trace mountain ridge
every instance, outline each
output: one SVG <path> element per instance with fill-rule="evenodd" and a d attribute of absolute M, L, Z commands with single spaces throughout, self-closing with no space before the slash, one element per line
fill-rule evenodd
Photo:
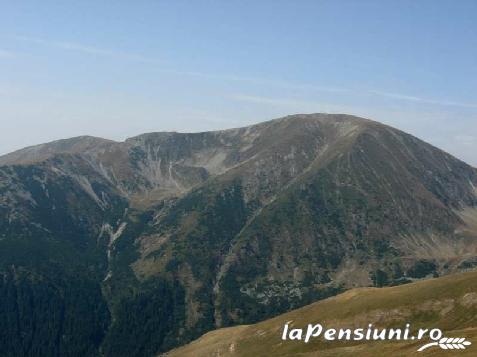
<path fill-rule="evenodd" d="M 0 294 L 30 297 L 58 296 L 58 309 L 43 317 L 44 308 L 38 307 L 37 316 L 45 321 L 69 310 L 59 321 L 49 321 L 51 334 L 63 334 L 76 343 L 53 343 L 46 354 L 55 355 L 74 346 L 90 346 L 89 355 L 101 350 L 104 355 L 150 356 L 189 341 L 216 328 L 256 322 L 358 286 L 386 286 L 477 267 L 477 170 L 414 136 L 373 121 L 345 115 L 293 115 L 242 128 L 200 133 L 148 133 L 118 143 L 87 136 L 39 147 L 40 153 L 30 149 L 0 159 L 0 253 L 0 274 L 6 276 Z M 77 307 L 102 311 L 98 320 L 86 313 L 81 333 L 69 328 Z M 94 299 L 78 293 L 78 303 L 60 296 L 70 296 L 75 275 Z M 4 342 L 12 351 L 20 345 L 37 346 L 31 341 L 18 340 L 24 330 L 20 327 Z M 6 311 L 16 311 L 30 300 L 16 302 L 7 299 Z M 41 281 L 50 281 L 54 275 L 57 292 L 47 292 Z M 21 164 L 3 164 L 18 159 Z M 31 323 L 26 316 L 19 321 Z"/>
<path fill-rule="evenodd" d="M 301 118 L 315 116 L 329 116 L 331 121 L 333 117 L 345 117 L 354 118 L 363 121 L 367 121 L 379 124 L 379 122 L 374 121 L 347 114 L 334 114 L 317 113 L 313 114 L 296 114 L 269 120 L 251 125 L 233 128 L 209 131 L 193 132 L 162 131 L 142 133 L 125 139 L 124 141 L 120 141 L 89 135 L 84 135 L 68 138 L 59 139 L 44 143 L 29 146 L 0 155 L 0 164 L 4 165 L 8 162 L 9 164 L 14 163 L 15 159 L 14 156 L 10 158 L 13 153 L 17 155 L 35 149 L 40 149 L 44 147 L 51 147 L 58 146 L 83 139 L 92 141 L 103 142 L 107 142 L 119 144 L 124 144 L 131 141 L 133 142 L 143 137 L 152 136 L 168 136 L 177 134 L 180 135 L 199 135 L 209 133 L 217 133 L 232 132 L 254 127 L 266 125 L 292 118 Z"/>

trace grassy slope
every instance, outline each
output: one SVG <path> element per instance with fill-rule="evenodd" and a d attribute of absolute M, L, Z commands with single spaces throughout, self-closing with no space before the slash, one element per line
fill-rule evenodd
<path fill-rule="evenodd" d="M 325 342 L 320 338 L 312 339 L 308 345 L 300 341 L 281 342 L 281 334 L 284 324 L 288 321 L 295 328 L 304 328 L 309 323 L 320 323 L 326 328 L 366 327 L 369 322 L 376 326 L 400 328 L 409 322 L 414 330 L 421 328 L 440 328 L 446 337 L 467 337 L 474 344 L 465 351 L 459 351 L 459 356 L 475 356 L 477 352 L 477 272 L 467 272 L 396 287 L 379 289 L 369 288 L 355 289 L 335 297 L 327 299 L 254 325 L 234 327 L 211 332 L 188 345 L 170 352 L 168 356 L 194 357 L 209 356 L 290 356 L 375 356 L 379 354 L 390 356 L 407 356 L 415 353 L 427 341 L 393 343 L 380 341 L 372 343 L 354 342 L 345 344 L 341 342 Z M 452 356 L 455 352 L 432 348 L 419 355 L 426 356 Z"/>

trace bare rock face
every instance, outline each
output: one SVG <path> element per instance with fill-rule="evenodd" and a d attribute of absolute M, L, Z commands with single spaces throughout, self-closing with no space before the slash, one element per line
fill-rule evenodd
<path fill-rule="evenodd" d="M 294 115 L 244 128 L 202 133 L 149 133 L 120 142 L 88 137 L 79 137 L 31 147 L 0 157 L 0 272 L 4 277 L 0 290 L 3 297 L 27 291 L 23 302 L 58 298 L 58 313 L 33 304 L 37 312 L 14 328 L 16 332 L 5 341 L 15 356 L 17 345 L 36 346 L 38 335 L 21 335 L 24 326 L 41 320 L 51 326 L 43 341 L 60 334 L 66 338 L 44 346 L 46 354 L 76 353 L 91 354 L 149 356 L 186 342 L 215 327 L 254 322 L 289 310 L 352 287 L 394 285 L 458 270 L 471 269 L 477 264 L 477 170 L 413 136 L 372 121 L 345 115 Z M 5 299 L 0 312 L 21 309 L 23 304 Z M 79 308 L 97 312 L 84 315 L 82 326 L 72 324 Z M 52 281 L 55 289 L 44 288 L 47 281 Z M 47 316 L 61 316 L 53 322 Z M 77 289 L 76 299 L 68 298 Z"/>

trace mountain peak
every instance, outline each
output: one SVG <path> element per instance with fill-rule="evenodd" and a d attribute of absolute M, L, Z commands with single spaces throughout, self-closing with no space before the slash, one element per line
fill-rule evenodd
<path fill-rule="evenodd" d="M 114 141 L 98 137 L 84 135 L 65 139 L 61 139 L 46 143 L 27 147 L 7 154 L 0 157 L 0 165 L 15 164 L 27 164 L 42 161 L 58 154 L 68 154 L 85 153 L 99 149 L 114 143 Z"/>
<path fill-rule="evenodd" d="M 57 154 L 85 154 L 94 152 L 96 150 L 104 150 L 105 148 L 116 144 L 120 146 L 127 147 L 155 142 L 164 142 L 175 138 L 194 137 L 198 138 L 217 137 L 219 136 L 224 138 L 245 133 L 255 132 L 259 132 L 267 128 L 275 128 L 275 130 L 285 130 L 280 135 L 285 136 L 292 135 L 298 130 L 309 130 L 322 125 L 333 127 L 344 127 L 372 125 L 383 125 L 377 122 L 351 115 L 345 114 L 336 114 L 315 113 L 311 114 L 295 114 L 243 127 L 213 131 L 189 133 L 185 133 L 173 131 L 169 132 L 152 132 L 140 134 L 126 139 L 124 142 L 117 142 L 112 140 L 86 135 L 63 139 L 37 145 L 31 146 L 0 156 L 0 165 L 13 164 L 24 164 L 37 162 L 45 160 Z M 274 131 L 275 135 L 278 135 L 278 131 Z M 288 132 L 292 127 L 294 130 Z"/>
<path fill-rule="evenodd" d="M 32 302 L 40 302 L 35 322 L 41 330 L 52 331 L 51 337 L 81 338 L 74 346 L 88 346 L 108 356 L 117 355 L 118 346 L 130 346 L 127 355 L 132 355 L 141 335 L 153 338 L 142 342 L 151 353 L 162 352 L 216 327 L 253 323 L 354 287 L 394 285 L 477 266 L 477 170 L 409 134 L 369 120 L 346 115 L 318 114 L 298 114 L 246 127 L 219 131 L 187 134 L 170 132 L 148 133 L 120 143 L 93 137 L 79 137 L 27 148 L 0 159 L 24 165 L 0 166 L 0 259 L 8 271 L 2 279 L 7 296 L 15 296 L 9 289 L 19 282 L 23 299 L 4 299 L 13 316 L 23 316 L 21 311 L 30 311 Z M 23 332 L 15 329 L 9 338 L 14 342 Z M 62 326 L 77 326 L 81 333 L 74 333 Z M 53 328 L 64 311 L 66 321 Z M 55 287 L 46 300 L 43 293 L 51 286 Z M 47 316 L 42 301 L 51 301 Z M 77 286 L 90 287 L 82 292 Z M 40 285 L 55 279 L 54 284 Z"/>

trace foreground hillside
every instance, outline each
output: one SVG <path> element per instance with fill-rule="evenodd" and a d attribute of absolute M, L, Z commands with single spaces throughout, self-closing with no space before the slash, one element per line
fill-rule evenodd
<path fill-rule="evenodd" d="M 376 341 L 371 343 L 361 342 L 325 342 L 321 339 L 311 339 L 307 345 L 302 341 L 281 341 L 283 326 L 287 323 L 293 328 L 306 328 L 307 324 L 321 324 L 330 328 L 350 328 L 365 327 L 370 323 L 381 328 L 402 327 L 407 323 L 411 323 L 413 328 L 440 328 L 446 337 L 465 337 L 473 343 L 465 351 L 445 350 L 435 347 L 418 354 L 424 356 L 475 356 L 477 349 L 477 272 L 469 272 L 419 282 L 397 287 L 377 289 L 373 288 L 354 289 L 338 296 L 333 297 L 254 325 L 233 327 L 210 332 L 192 343 L 167 354 L 168 357 L 257 356 L 331 356 L 407 356 L 414 355 L 421 346 L 428 343 L 428 338 L 418 342 L 410 341 L 403 342 Z"/>
<path fill-rule="evenodd" d="M 201 133 L 149 133 L 120 142 L 88 137 L 68 139 L 28 148 L 0 157 L 0 330 L 0 348 L 9 356 L 151 356 L 191 341 L 206 332 L 223 327 L 255 323 L 355 287 L 390 286 L 477 267 L 477 170 L 452 156 L 404 132 L 373 121 L 346 115 L 315 114 L 290 116 L 243 128 Z"/>

